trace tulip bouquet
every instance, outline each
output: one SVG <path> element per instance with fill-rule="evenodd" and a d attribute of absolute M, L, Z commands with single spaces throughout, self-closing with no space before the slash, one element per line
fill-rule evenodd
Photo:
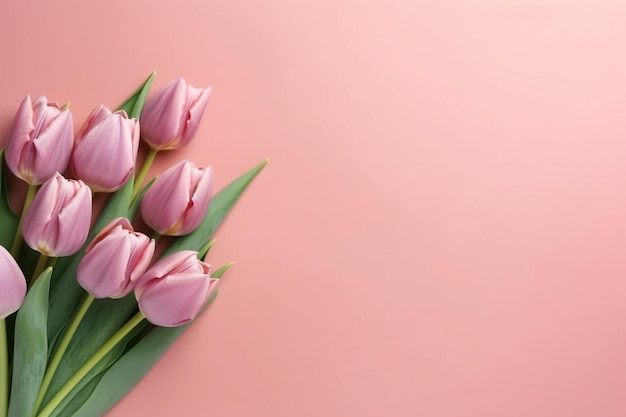
<path fill-rule="evenodd" d="M 194 138 L 211 90 L 191 87 L 180 78 L 147 100 L 154 73 L 114 112 L 102 105 L 95 109 L 74 138 L 72 116 L 67 105 L 61 107 L 41 96 L 33 101 L 28 96 L 21 102 L 1 158 L 6 164 L 0 171 L 0 417 L 92 417 L 102 415 L 133 387 L 191 322 L 216 297 L 218 282 L 232 262 L 214 270 L 205 259 L 215 240 L 209 239 L 246 187 L 267 163 L 267 159 L 212 196 L 213 169 L 197 167 L 191 160 L 181 161 L 145 184 L 147 173 L 158 152 L 180 148 Z M 18 193 L 6 185 L 19 186 L 13 176 L 28 184 L 22 209 L 11 209 Z M 92 205 L 94 193 L 109 193 L 100 205 Z M 141 166 L 136 165 L 137 155 L 145 153 Z M 140 138 L 145 144 L 146 152 L 140 152 Z"/>

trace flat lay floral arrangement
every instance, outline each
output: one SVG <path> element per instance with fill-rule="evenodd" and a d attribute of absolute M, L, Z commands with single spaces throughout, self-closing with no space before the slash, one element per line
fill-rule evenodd
<path fill-rule="evenodd" d="M 145 179 L 157 153 L 177 149 L 195 138 L 211 89 L 194 88 L 179 78 L 148 98 L 154 72 L 121 106 L 113 111 L 102 105 L 95 109 L 74 136 L 72 116 L 68 105 L 59 106 L 43 97 L 24 99 L 18 109 L 2 155 L 0 197 L 0 417 L 100 417 L 134 387 L 185 329 L 215 298 L 220 279 L 232 263 L 214 269 L 207 261 L 207 254 L 215 241 L 210 238 L 247 186 L 264 167 L 267 159 L 213 195 L 213 169 L 197 167 L 191 160 L 180 161 L 152 180 Z M 11 206 L 19 193 L 7 188 L 7 176 L 14 176 L 27 183 L 28 190 L 18 209 Z M 109 193 L 101 210 L 92 204 L 94 193 Z M 145 151 L 142 165 L 137 166 L 137 154 Z"/>

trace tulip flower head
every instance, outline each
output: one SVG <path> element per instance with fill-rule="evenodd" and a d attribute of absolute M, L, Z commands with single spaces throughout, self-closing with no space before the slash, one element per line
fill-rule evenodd
<path fill-rule="evenodd" d="M 30 96 L 26 96 L 20 106 L 14 119 L 12 129 L 6 145 L 5 156 L 8 167 L 19 178 L 32 185 L 42 184 L 56 173 L 65 171 L 68 165 L 73 145 L 73 123 L 72 116 L 69 110 L 61 110 L 56 103 L 48 102 L 44 95 L 31 102 Z"/>
<path fill-rule="evenodd" d="M 202 117 L 209 99 L 211 88 L 202 89 L 189 86 L 184 79 L 180 78 L 171 82 L 154 96 L 146 102 L 141 117 L 141 137 L 152 149 L 159 150 L 177 149 L 190 142 L 196 134 Z"/>
<path fill-rule="evenodd" d="M 143 234 L 135 231 L 127 218 L 117 218 L 112 221 L 100 231 L 87 247 L 77 270 L 77 280 L 83 288 L 96 298 L 120 298 L 131 292 L 137 279 L 145 272 L 151 261 L 155 248 L 155 241 Z"/>
<path fill-rule="evenodd" d="M 211 266 L 197 259 L 197 252 L 191 251 L 181 251 L 164 258 L 152 266 L 137 282 L 135 288 L 135 294 L 141 311 L 152 324 L 165 327 L 173 327 L 182 325 L 194 319 L 202 309 L 219 280 L 210 277 Z"/>
<path fill-rule="evenodd" d="M 211 168 L 198 168 L 190 160 L 184 160 L 170 168 L 157 178 L 151 187 L 146 191 L 141 204 L 141 214 L 146 224 L 162 235 L 179 236 L 189 234 L 199 226 L 206 214 L 210 201 L 213 185 L 213 172 Z"/>
<path fill-rule="evenodd" d="M 0 320 L 4 319 L 11 314 L 19 309 L 23 302 L 27 291 L 27 286 L 25 278 L 20 268 L 15 260 L 11 255 L 4 247 L 0 246 Z"/>
<path fill-rule="evenodd" d="M 22 227 L 22 233 L 27 244 L 33 249 L 51 257 L 67 256 L 77 252 L 85 242 L 89 231 L 92 208 L 92 196 L 89 187 L 81 181 L 68 180 L 58 173 L 42 185 L 25 214 Z"/>
<path fill-rule="evenodd" d="M 102 104 L 93 111 L 79 133 L 72 156 L 71 164 L 73 172 L 95 192 L 110 192 L 115 191 L 122 187 L 130 177 L 133 171 L 137 154 L 139 142 L 139 123 L 137 119 L 129 119 L 124 111 L 112 112 Z"/>

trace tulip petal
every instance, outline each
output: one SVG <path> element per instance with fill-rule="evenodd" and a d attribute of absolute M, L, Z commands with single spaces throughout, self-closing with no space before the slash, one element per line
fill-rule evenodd
<path fill-rule="evenodd" d="M 125 277 L 126 269 L 126 264 L 125 260 L 130 256 L 131 250 L 131 246 L 129 241 L 125 239 L 105 239 L 97 245 L 98 250 L 86 253 L 80 263 L 77 272 L 77 279 L 80 285 L 92 295 L 96 298 L 105 298 L 109 297 L 113 294 L 119 294 L 123 296 L 124 291 L 130 292 L 131 288 L 127 288 Z M 104 270 L 108 279 L 89 279 L 92 277 L 102 277 Z"/>
<path fill-rule="evenodd" d="M 125 113 L 113 113 L 87 131 L 75 148 L 72 159 L 72 169 L 79 178 L 84 181 L 95 191 L 114 191 L 122 187 L 130 177 L 133 171 L 138 147 L 138 128 L 136 119 L 127 119 Z"/>
<path fill-rule="evenodd" d="M 189 91 L 193 95 L 193 99 L 186 116 L 183 133 L 181 135 L 181 145 L 187 144 L 195 136 L 200 125 L 200 122 L 209 100 L 211 92 L 211 87 L 204 89 L 189 87 Z"/>
<path fill-rule="evenodd" d="M 187 85 L 184 79 L 180 78 L 169 83 L 153 97 L 147 101 L 141 116 L 142 138 L 152 148 L 158 150 L 176 149 L 190 142 L 197 132 L 201 119 L 207 104 L 211 89 L 202 89 Z"/>
<path fill-rule="evenodd" d="M 197 171 L 199 178 L 195 179 L 193 194 L 184 216 L 183 225 L 176 235 L 184 235 L 190 233 L 198 227 L 202 221 L 208 209 L 212 193 L 213 183 L 213 171 L 211 167 L 206 168 L 208 169 Z"/>
<path fill-rule="evenodd" d="M 120 228 L 123 230 L 134 230 L 128 219 L 124 217 L 119 217 L 112 220 L 100 230 L 97 235 L 93 238 L 84 251 L 89 252 L 95 245 L 97 243 L 106 237 L 113 229 Z"/>
<path fill-rule="evenodd" d="M 88 187 L 79 181 L 81 185 L 74 196 L 62 207 L 58 215 L 58 234 L 57 249 L 51 256 L 66 256 L 77 252 L 84 243 L 88 235 L 90 226 L 92 206 L 92 196 Z"/>
<path fill-rule="evenodd" d="M 77 144 L 81 141 L 87 132 L 91 130 L 94 126 L 98 124 L 112 114 L 111 110 L 102 104 L 93 110 L 84 123 L 81 128 L 77 136 Z"/>
<path fill-rule="evenodd" d="M 89 229 L 91 217 L 91 193 L 88 187 L 80 181 L 67 180 L 57 173 L 54 177 L 45 182 L 36 195 L 25 214 L 22 227 L 23 238 L 30 247 L 49 256 L 65 256 L 75 253 L 85 242 Z"/>
<path fill-rule="evenodd" d="M 184 250 L 175 253 L 155 263 L 136 283 L 136 292 L 140 292 L 144 285 L 153 279 L 158 279 L 164 277 L 169 272 L 180 268 L 184 265 L 192 264 L 197 257 L 197 252 L 189 250 Z"/>
<path fill-rule="evenodd" d="M 49 180 L 44 183 L 35 196 L 30 206 L 26 212 L 23 221 L 22 232 L 25 242 L 32 248 L 41 252 L 47 253 L 48 249 L 53 245 L 47 245 L 45 236 L 50 234 L 45 230 L 51 220 L 55 201 L 53 197 L 58 194 L 60 188 L 59 179 L 61 176 L 57 174 Z M 56 242 L 56 236 L 54 236 L 54 242 Z"/>
<path fill-rule="evenodd" d="M 39 241 L 37 246 L 41 252 L 45 253 L 50 256 L 60 256 L 56 254 L 60 241 L 60 224 L 59 214 L 63 207 L 70 198 L 73 192 L 72 187 L 68 187 L 64 179 L 60 179 L 58 182 L 54 182 L 59 186 L 54 194 L 48 194 L 42 193 L 41 200 L 33 201 L 33 205 L 40 208 L 40 217 L 46 221 L 41 230 L 39 237 Z"/>
<path fill-rule="evenodd" d="M 81 286 L 96 298 L 120 298 L 128 294 L 133 288 L 136 280 L 135 275 L 142 275 L 150 264 L 154 252 L 155 242 L 144 234 L 134 231 L 127 219 L 123 218 L 113 219 L 108 225 L 107 224 L 88 246 L 77 270 L 77 279 Z"/>
<path fill-rule="evenodd" d="M 199 294 L 206 295 L 210 283 L 205 274 L 179 274 L 169 276 L 169 279 L 155 280 L 145 288 L 142 295 L 139 299 L 139 307 L 149 321 L 156 325 L 167 327 L 179 326 L 190 321 L 198 314 L 204 303 L 206 296 L 198 297 Z"/>
<path fill-rule="evenodd" d="M 132 255 L 128 259 L 126 270 L 131 272 L 127 278 L 134 284 L 137 281 L 139 277 L 143 275 L 151 263 L 155 248 L 155 241 L 142 234 L 137 233 L 129 235 L 129 236 L 132 247 L 131 251 Z"/>
<path fill-rule="evenodd" d="M 180 251 L 162 259 L 146 272 L 137 282 L 135 288 L 135 295 L 140 309 L 149 321 L 159 326 L 170 327 L 179 326 L 192 320 L 200 311 L 207 300 L 211 291 L 218 281 L 210 278 L 211 266 L 201 261 L 197 257 L 198 253 L 193 251 Z"/>
<path fill-rule="evenodd" d="M 146 102 L 141 118 L 142 132 L 144 139 L 148 141 L 156 149 L 166 149 L 170 146 L 169 142 L 178 138 L 182 123 L 184 122 L 181 117 L 179 109 L 184 109 L 186 103 L 185 84 L 184 79 L 180 78 L 171 82 L 167 85 L 150 100 Z M 159 138 L 157 141 L 153 138 Z"/>
<path fill-rule="evenodd" d="M 73 123 L 70 111 L 64 111 L 51 122 L 43 132 L 32 141 L 34 148 L 34 159 L 30 164 L 35 167 L 34 172 L 35 176 L 34 180 L 34 184 L 41 184 L 56 173 L 65 171 L 68 165 L 73 145 Z"/>
<path fill-rule="evenodd" d="M 205 216 L 208 208 L 212 192 L 213 180 L 213 173 L 211 168 L 205 169 L 197 168 L 190 160 L 184 160 L 173 166 L 160 176 L 145 194 L 141 204 L 141 214 L 147 225 L 163 235 L 178 236 L 188 234 L 197 228 Z M 162 207 L 160 211 L 153 208 Z"/>
<path fill-rule="evenodd" d="M 35 127 L 33 123 L 33 111 L 31 99 L 28 94 L 22 101 L 14 119 L 10 135 L 6 145 L 5 158 L 8 166 L 13 173 L 19 177 L 19 165 L 24 147 L 30 140 Z"/>
<path fill-rule="evenodd" d="M 56 103 L 48 103 L 48 102 L 45 96 L 39 96 L 33 103 L 33 116 L 34 130 L 31 137 L 38 137 L 46 130 L 49 125 L 61 112 Z"/>
<path fill-rule="evenodd" d="M 161 234 L 166 234 L 178 224 L 188 206 L 190 197 L 190 187 L 189 180 L 191 168 L 189 161 L 184 161 L 172 167 L 162 174 L 148 190 L 145 194 L 142 201 L 141 211 L 142 217 L 149 226 Z M 156 207 L 162 207 L 162 210 L 155 210 Z"/>
<path fill-rule="evenodd" d="M 23 101 L 14 120 L 11 134 L 7 143 L 6 158 L 8 166 L 15 175 L 32 185 L 37 185 L 43 183 L 57 172 L 63 172 L 67 167 L 73 144 L 73 124 L 71 114 L 68 110 L 61 111 L 55 103 L 49 103 L 44 96 L 38 97 L 32 104 L 28 95 Z"/>
<path fill-rule="evenodd" d="M 21 270 L 12 256 L 4 247 L 0 246 L 0 319 L 3 319 L 19 309 L 23 302 L 25 297 L 27 288 L 25 278 Z"/>

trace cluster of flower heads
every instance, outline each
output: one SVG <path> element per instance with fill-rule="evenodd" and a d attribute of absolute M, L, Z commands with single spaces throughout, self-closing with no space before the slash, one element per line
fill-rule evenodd
<path fill-rule="evenodd" d="M 44 96 L 32 101 L 28 95 L 20 105 L 5 150 L 5 159 L 10 170 L 33 188 L 42 185 L 24 212 L 20 231 L 29 247 L 49 257 L 69 256 L 79 251 L 86 241 L 91 223 L 92 209 L 92 192 L 115 192 L 128 181 L 134 172 L 140 137 L 154 151 L 180 148 L 194 138 L 208 101 L 211 89 L 194 88 L 178 78 L 146 102 L 140 120 L 129 118 L 124 111 L 113 112 L 102 105 L 95 109 L 74 138 L 72 117 L 69 109 L 47 101 Z M 171 255 L 151 265 L 155 249 L 155 241 L 142 233 L 134 230 L 128 218 L 117 218 L 104 227 L 88 245 L 77 271 L 77 281 L 95 298 L 120 298 L 134 290 L 140 309 L 149 321 L 159 326 L 178 326 L 193 319 L 207 300 L 217 281 L 210 276 L 211 267 L 197 258 L 197 251 L 182 251 Z M 142 198 L 140 210 L 143 221 L 159 235 L 182 236 L 195 230 L 207 213 L 213 186 L 212 168 L 199 168 L 187 159 L 170 168 L 158 177 Z M 20 308 L 26 293 L 26 281 L 12 254 L 0 246 L 0 320 Z M 62 174 L 68 171 L 74 179 L 65 178 Z"/>

